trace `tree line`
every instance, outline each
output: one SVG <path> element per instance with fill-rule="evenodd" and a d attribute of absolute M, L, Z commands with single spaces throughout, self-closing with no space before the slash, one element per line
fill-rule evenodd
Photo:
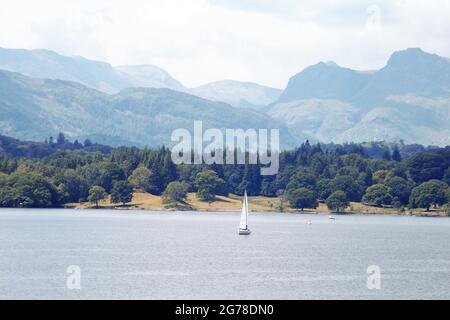
<path fill-rule="evenodd" d="M 195 192 L 201 201 L 214 201 L 215 196 L 232 194 L 243 195 L 245 190 L 251 196 L 283 197 L 294 209 L 316 208 L 319 202 L 325 202 L 333 211 L 340 211 L 346 208 L 350 202 L 362 202 L 372 206 L 404 208 L 430 208 L 448 204 L 450 176 L 450 147 L 429 149 L 414 147 L 419 152 L 404 153 L 396 146 L 379 151 L 377 157 L 370 155 L 373 149 L 368 149 L 361 144 L 331 145 L 305 143 L 295 150 L 284 151 L 280 155 L 280 172 L 274 176 L 261 176 L 261 165 L 176 165 L 171 161 L 171 151 L 167 147 L 153 148 L 120 147 L 115 148 L 94 144 L 89 141 L 72 143 L 59 134 L 57 140 L 50 139 L 43 143 L 28 143 L 0 136 L 0 207 L 60 207 L 67 203 L 90 202 L 96 205 L 109 195 L 112 202 L 125 204 L 131 202 L 133 191 L 138 190 L 162 196 L 167 205 L 183 204 L 188 192 Z"/>

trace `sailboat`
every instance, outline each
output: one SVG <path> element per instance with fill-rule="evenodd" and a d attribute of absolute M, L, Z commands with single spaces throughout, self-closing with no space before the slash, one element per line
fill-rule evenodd
<path fill-rule="evenodd" d="M 239 235 L 249 235 L 251 234 L 251 230 L 248 227 L 248 201 L 247 192 L 245 191 L 243 203 L 243 207 L 242 207 L 240 224 L 239 231 Z"/>

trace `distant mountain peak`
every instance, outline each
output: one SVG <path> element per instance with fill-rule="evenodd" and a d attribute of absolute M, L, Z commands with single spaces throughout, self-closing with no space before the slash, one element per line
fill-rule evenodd
<path fill-rule="evenodd" d="M 367 141 L 375 139 L 395 140 L 402 139 L 406 141 L 417 143 L 447 145 L 450 140 L 450 64 L 448 59 L 435 54 L 428 53 L 419 48 L 411 48 L 393 53 L 385 67 L 373 72 L 363 72 L 335 66 L 322 62 L 306 68 L 301 72 L 291 78 L 287 87 L 278 101 L 269 110 L 269 115 L 287 124 L 292 132 L 298 136 L 306 134 L 324 142 L 335 141 L 339 142 L 350 141 Z"/>
<path fill-rule="evenodd" d="M 392 54 L 388 61 L 387 66 L 406 65 L 422 64 L 431 63 L 439 63 L 448 62 L 448 59 L 440 56 L 436 54 L 429 53 L 424 51 L 420 48 L 408 48 L 408 49 L 397 51 Z"/>
<path fill-rule="evenodd" d="M 417 54 L 430 54 L 426 52 L 425 51 L 418 47 L 411 47 L 403 50 L 400 50 L 396 52 L 393 53 L 400 53 Z"/>
<path fill-rule="evenodd" d="M 146 65 L 114 68 L 109 63 L 100 61 L 93 60 L 80 56 L 69 56 L 61 55 L 53 51 L 45 49 L 35 49 L 31 50 L 23 49 L 12 49 L 0 48 L 0 69 L 17 72 L 30 77 L 45 79 L 58 79 L 78 82 L 89 87 L 108 93 L 116 93 L 125 88 L 132 87 L 144 87 L 167 88 L 184 91 L 184 86 L 167 72 L 161 68 L 151 65 Z"/>
<path fill-rule="evenodd" d="M 327 61 L 322 63 L 324 63 L 324 64 L 330 67 L 340 67 L 336 62 L 332 61 Z"/>
<path fill-rule="evenodd" d="M 307 67 L 302 71 L 300 73 L 310 70 L 321 69 L 327 70 L 333 68 L 342 68 L 334 62 L 332 61 L 325 61 L 327 62 L 322 61 Z"/>
<path fill-rule="evenodd" d="M 221 101 L 229 104 L 235 107 L 239 107 L 255 109 L 263 108 L 277 100 L 283 90 L 257 84 L 252 82 L 243 82 L 232 80 L 222 80 L 210 83 L 191 89 L 192 94 L 214 101 Z"/>
<path fill-rule="evenodd" d="M 149 64 L 140 64 L 142 65 L 121 66 L 117 66 L 116 69 L 126 74 L 130 79 L 134 87 L 135 86 L 145 87 L 162 88 L 167 88 L 181 91 L 185 91 L 186 89 L 181 83 L 175 79 L 165 70 L 157 66 Z"/>
<path fill-rule="evenodd" d="M 290 79 L 287 87 L 281 95 L 278 102 L 286 102 L 311 98 L 329 99 L 346 100 L 353 95 L 362 87 L 367 83 L 369 74 L 359 72 L 351 69 L 342 67 L 331 61 L 328 62 L 320 62 L 314 65 L 308 67 L 299 73 L 295 75 Z"/>

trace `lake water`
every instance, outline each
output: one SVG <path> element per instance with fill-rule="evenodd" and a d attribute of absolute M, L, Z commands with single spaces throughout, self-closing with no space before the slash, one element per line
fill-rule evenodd
<path fill-rule="evenodd" d="M 450 219 L 385 216 L 339 216 L 336 221 L 329 220 L 327 216 L 255 213 L 251 213 L 250 223 L 253 233 L 250 237 L 237 236 L 239 213 L 183 213 L 128 211 L 55 210 L 17 210 L 1 209 L 0 214 L 0 298 L 5 299 L 423 299 L 450 299 Z M 367 288 L 367 267 L 377 265 L 381 272 L 381 289 L 372 291 Z M 80 267 L 81 290 L 67 290 L 67 268 L 73 265 Z"/>

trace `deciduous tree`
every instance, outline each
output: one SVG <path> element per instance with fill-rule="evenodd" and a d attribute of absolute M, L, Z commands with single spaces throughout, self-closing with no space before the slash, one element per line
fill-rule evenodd
<path fill-rule="evenodd" d="M 326 203 L 327 206 L 330 210 L 335 211 L 339 213 L 349 206 L 349 202 L 347 199 L 345 192 L 341 191 L 336 191 L 331 195 L 327 198 Z"/>
<path fill-rule="evenodd" d="M 392 202 L 392 196 L 389 188 L 382 184 L 376 184 L 374 185 L 369 187 L 363 197 L 362 201 L 367 204 L 374 206 L 390 205 Z"/>
<path fill-rule="evenodd" d="M 96 208 L 97 207 L 99 206 L 99 202 L 107 197 L 107 194 L 104 188 L 100 186 L 93 186 L 89 191 L 88 201 L 95 204 Z"/>
<path fill-rule="evenodd" d="M 133 187 L 126 181 L 117 181 L 115 182 L 114 182 L 111 194 L 111 202 L 114 203 L 121 203 L 125 207 L 126 203 L 131 202 L 133 195 Z"/>
<path fill-rule="evenodd" d="M 291 206 L 292 207 L 297 209 L 301 209 L 303 212 L 305 208 L 309 208 L 313 209 L 317 208 L 318 204 L 317 197 L 314 192 L 306 188 L 300 188 L 292 191 L 288 194 L 288 199 Z"/>
<path fill-rule="evenodd" d="M 225 181 L 217 176 L 215 172 L 211 170 L 207 170 L 198 174 L 195 180 L 195 184 L 197 189 L 197 196 L 200 200 L 207 201 L 213 201 L 216 195 L 220 194 L 225 187 Z"/>
<path fill-rule="evenodd" d="M 448 200 L 446 192 L 448 185 L 444 182 L 437 180 L 431 180 L 424 183 L 413 189 L 410 199 L 409 205 L 413 208 L 425 208 L 428 212 L 432 205 L 436 206 L 441 205 L 448 203 Z"/>

